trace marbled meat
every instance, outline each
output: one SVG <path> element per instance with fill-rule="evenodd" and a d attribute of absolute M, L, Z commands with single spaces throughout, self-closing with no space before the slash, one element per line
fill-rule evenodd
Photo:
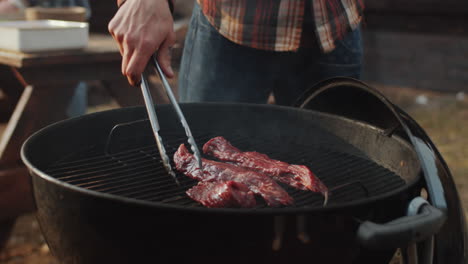
<path fill-rule="evenodd" d="M 310 190 L 314 192 L 321 192 L 327 199 L 328 193 L 328 188 L 313 174 L 309 168 L 303 165 L 297 165 L 289 164 L 285 162 L 272 159 L 264 154 L 256 152 L 243 152 L 235 147 L 223 137 L 215 137 L 207 142 L 203 147 L 203 152 L 208 155 L 210 155 L 222 161 L 226 161 L 245 168 L 251 169 L 271 177 L 280 182 L 284 183 L 301 190 Z"/>
<path fill-rule="evenodd" d="M 187 176 L 200 181 L 215 182 L 221 182 L 232 181 L 246 185 L 253 193 L 261 196 L 266 202 L 270 206 L 276 207 L 282 205 L 289 205 L 293 204 L 293 199 L 288 193 L 271 178 L 261 173 L 231 164 L 204 159 L 202 159 L 202 170 L 199 169 L 196 161 L 194 155 L 189 152 L 183 143 L 174 155 L 175 168 Z"/>
<path fill-rule="evenodd" d="M 253 192 L 244 184 L 232 181 L 228 181 L 224 182 L 200 182 L 186 192 L 189 197 L 207 207 L 214 208 L 251 208 L 256 206 L 256 201 Z"/>

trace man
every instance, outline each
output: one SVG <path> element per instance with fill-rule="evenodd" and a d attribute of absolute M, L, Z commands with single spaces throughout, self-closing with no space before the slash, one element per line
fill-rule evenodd
<path fill-rule="evenodd" d="M 276 103 L 286 105 L 290 104 L 310 85 L 323 79 L 338 76 L 360 77 L 362 54 L 360 29 L 363 7 L 362 0 L 199 0 L 194 9 L 185 45 L 179 77 L 179 92 L 181 101 L 230 101 L 260 103 L 265 103 L 271 92 L 275 95 Z M 170 10 L 171 2 L 167 0 L 119 0 L 120 9 L 109 24 L 109 30 L 118 43 L 123 57 L 122 72 L 134 86 L 140 82 L 139 77 L 151 55 L 157 51 L 157 58 L 168 78 L 174 76 L 170 63 L 170 48 L 174 42 L 173 22 Z"/>

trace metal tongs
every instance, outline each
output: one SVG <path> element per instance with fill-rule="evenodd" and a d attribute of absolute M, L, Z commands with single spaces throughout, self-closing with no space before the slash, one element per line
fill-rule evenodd
<path fill-rule="evenodd" d="M 163 164 L 166 170 L 175 180 L 178 185 L 179 183 L 173 170 L 170 164 L 170 160 L 167 154 L 161 137 L 159 133 L 160 128 L 157 116 L 154 108 L 154 104 L 150 93 L 148 81 L 144 71 L 141 76 L 141 89 L 151 125 L 158 148 Z M 183 114 L 168 82 L 154 54 L 150 60 L 149 65 L 152 62 L 162 82 L 167 95 L 177 114 L 184 128 L 190 145 L 200 170 L 202 169 L 202 162 L 200 153 L 192 134 L 189 126 Z"/>

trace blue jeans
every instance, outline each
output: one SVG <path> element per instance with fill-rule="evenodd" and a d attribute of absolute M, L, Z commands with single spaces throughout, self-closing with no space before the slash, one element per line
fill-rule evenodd
<path fill-rule="evenodd" d="M 179 78 L 179 94 L 181 102 L 204 102 L 208 101 L 231 102 L 266 103 L 269 96 L 273 91 L 277 105 L 291 105 L 309 87 L 315 83 L 328 78 L 339 76 L 345 76 L 359 78 L 361 73 L 362 51 L 361 33 L 359 29 L 351 32 L 341 40 L 336 41 L 336 50 L 324 55 L 316 45 L 309 48 L 301 48 L 296 52 L 279 52 L 259 50 L 235 44 L 218 33 L 201 12 L 200 7 L 196 4 L 193 11 L 189 30 L 186 37 Z"/>

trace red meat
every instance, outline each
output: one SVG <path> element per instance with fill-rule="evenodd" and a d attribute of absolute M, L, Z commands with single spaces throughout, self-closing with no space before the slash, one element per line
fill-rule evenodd
<path fill-rule="evenodd" d="M 223 208 L 236 207 L 251 208 L 256 206 L 256 201 L 253 192 L 251 192 L 247 186 L 241 183 L 230 181 L 225 182 L 200 182 L 186 192 L 189 197 L 207 207 L 216 208 Z"/>
<path fill-rule="evenodd" d="M 220 160 L 230 162 L 236 165 L 256 171 L 269 176 L 276 180 L 302 190 L 309 190 L 322 193 L 325 197 L 326 200 L 328 196 L 328 189 L 305 165 L 292 165 L 282 161 L 274 160 L 264 154 L 256 152 L 243 152 L 231 145 L 229 141 L 222 137 L 215 137 L 207 142 L 203 147 L 203 152 L 219 159 Z"/>
<path fill-rule="evenodd" d="M 175 168 L 187 176 L 201 181 L 218 182 L 232 181 L 246 185 L 252 193 L 262 196 L 269 206 L 289 205 L 293 204 L 293 200 L 285 190 L 269 177 L 263 174 L 244 168 L 231 164 L 204 159 L 203 160 L 202 170 L 199 169 L 194 156 L 188 151 L 186 147 L 182 144 L 174 155 Z"/>

